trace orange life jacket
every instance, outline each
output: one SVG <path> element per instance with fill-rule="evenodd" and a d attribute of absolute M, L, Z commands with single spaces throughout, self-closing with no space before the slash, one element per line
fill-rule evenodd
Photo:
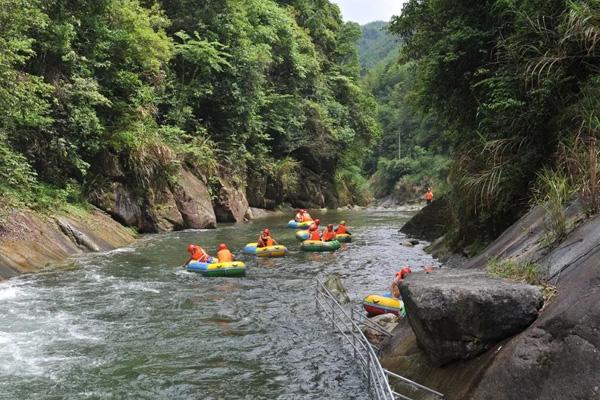
<path fill-rule="evenodd" d="M 322 238 L 323 241 L 330 241 L 335 240 L 336 235 L 334 231 L 332 229 L 331 231 L 327 230 L 325 231 L 324 232 Z"/>
<path fill-rule="evenodd" d="M 194 246 L 194 249 L 192 255 L 192 259 L 199 262 L 206 262 L 209 256 L 208 255 L 200 246 Z"/>
<path fill-rule="evenodd" d="M 425 195 L 425 199 L 429 201 L 431 201 L 433 198 L 433 193 L 430 191 L 428 191 Z"/>
<path fill-rule="evenodd" d="M 308 222 L 313 221 L 313 220 L 309 213 L 304 213 L 303 215 L 302 222 Z"/>
<path fill-rule="evenodd" d="M 219 251 L 218 251 L 216 257 L 217 255 L 218 260 L 220 263 L 227 262 L 232 262 L 233 260 L 233 254 L 228 249 L 224 249 Z"/>
<path fill-rule="evenodd" d="M 262 236 L 259 238 L 258 247 L 267 247 L 272 246 L 274 245 L 274 241 L 272 237 L 270 236 L 264 237 Z"/>
<path fill-rule="evenodd" d="M 309 238 L 309 240 L 320 240 L 320 234 L 318 229 L 315 229 L 315 230 L 308 232 L 310 233 Z"/>
<path fill-rule="evenodd" d="M 347 232 L 346 226 L 344 225 L 339 225 L 336 231 L 337 234 L 346 234 Z"/>

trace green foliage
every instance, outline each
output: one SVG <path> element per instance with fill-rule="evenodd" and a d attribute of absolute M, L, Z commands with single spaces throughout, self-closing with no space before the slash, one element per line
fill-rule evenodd
<path fill-rule="evenodd" d="M 495 258 L 488 260 L 487 267 L 488 272 L 493 275 L 502 278 L 525 282 L 534 285 L 543 285 L 545 281 L 543 270 L 539 264 L 532 262 L 519 263 L 512 260 L 505 260 L 501 261 L 498 259 Z"/>
<path fill-rule="evenodd" d="M 533 199 L 534 204 L 541 206 L 546 211 L 545 220 L 546 236 L 544 241 L 549 244 L 554 243 L 565 238 L 569 229 L 566 213 L 566 207 L 569 201 L 572 200 L 575 192 L 567 175 L 562 170 L 551 170 L 545 169 L 538 173 L 537 182 Z"/>
<path fill-rule="evenodd" d="M 466 247 L 472 240 L 492 240 L 526 210 L 539 172 L 545 169 L 556 170 L 555 166 L 565 161 L 561 154 L 561 143 L 580 137 L 587 143 L 598 133 L 595 127 L 598 113 L 596 89 L 600 62 L 593 54 L 597 51 L 600 14 L 600 3 L 596 1 L 581 2 L 554 0 L 550 1 L 532 0 L 523 1 L 491 0 L 476 2 L 461 0 L 410 0 L 405 5 L 402 15 L 394 19 L 389 28 L 403 39 L 402 58 L 415 64 L 413 99 L 423 112 L 433 115 L 453 151 L 453 159 L 449 177 L 450 199 L 456 222 L 453 232 L 453 246 Z M 595 176 L 595 167 L 587 166 L 588 176 Z M 596 179 L 586 179 L 594 191 Z"/>
<path fill-rule="evenodd" d="M 416 146 L 412 149 L 412 153 L 406 157 L 399 159 L 389 159 L 385 157 L 381 157 L 378 162 L 377 171 L 374 175 L 373 180 L 373 186 L 376 190 L 374 194 L 378 197 L 383 197 L 392 193 L 397 183 L 401 181 L 403 184 L 422 188 L 427 187 L 435 187 L 438 193 L 443 186 L 443 182 L 440 178 L 447 174 L 448 166 L 448 160 L 446 156 L 442 155 L 437 155 L 418 146 Z"/>
<path fill-rule="evenodd" d="M 361 27 L 362 35 L 358 45 L 360 57 L 360 62 L 363 73 L 366 73 L 379 64 L 387 64 L 398 57 L 400 45 L 397 37 L 388 32 L 388 22 L 376 21 L 367 24 Z"/>

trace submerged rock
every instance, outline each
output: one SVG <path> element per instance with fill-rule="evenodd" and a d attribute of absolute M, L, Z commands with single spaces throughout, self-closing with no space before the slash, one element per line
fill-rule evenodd
<path fill-rule="evenodd" d="M 415 245 L 412 241 L 408 240 L 404 240 L 402 243 L 403 246 L 408 247 L 414 247 Z"/>
<path fill-rule="evenodd" d="M 443 365 L 456 360 L 464 360 L 472 358 L 488 349 L 494 344 L 521 331 L 534 322 L 543 303 L 541 291 L 537 287 L 521 283 L 517 283 L 491 277 L 484 271 L 453 270 L 437 271 L 431 274 L 416 273 L 408 277 L 401 286 L 401 292 L 407 312 L 408 319 L 415 333 L 419 345 L 428 355 L 434 364 Z"/>
<path fill-rule="evenodd" d="M 330 291 L 335 297 L 337 301 L 341 304 L 346 304 L 350 302 L 349 295 L 348 297 L 347 291 L 343 284 L 341 277 L 339 274 L 334 273 L 334 274 L 329 275 L 327 279 L 324 284 L 326 288 L 330 290 Z"/>

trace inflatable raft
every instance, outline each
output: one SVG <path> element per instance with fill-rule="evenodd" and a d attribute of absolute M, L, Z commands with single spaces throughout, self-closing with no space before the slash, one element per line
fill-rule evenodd
<path fill-rule="evenodd" d="M 313 222 L 314 221 L 298 222 L 294 220 L 290 220 L 288 223 L 288 227 L 290 228 L 297 229 L 308 229 Z"/>
<path fill-rule="evenodd" d="M 404 306 L 402 300 L 393 298 L 390 293 L 387 293 L 383 295 L 369 295 L 363 299 L 363 307 L 367 312 L 369 316 L 382 315 L 380 314 L 391 313 L 400 316 L 404 316 Z"/>
<path fill-rule="evenodd" d="M 234 277 L 245 276 L 246 272 L 246 268 L 244 263 L 239 261 L 219 263 L 204 263 L 193 261 L 188 264 L 186 268 L 188 271 L 200 273 L 204 276 L 213 277 Z"/>
<path fill-rule="evenodd" d="M 319 241 L 313 240 L 304 240 L 301 245 L 301 250 L 308 252 L 330 252 L 338 250 L 341 246 L 340 242 L 336 240 L 328 242 Z"/>
<path fill-rule="evenodd" d="M 350 243 L 352 240 L 352 235 L 350 234 L 336 234 L 336 240 L 342 243 Z"/>
<path fill-rule="evenodd" d="M 298 230 L 297 232 L 296 230 L 295 236 L 297 240 L 302 242 L 306 240 L 308 240 L 310 235 L 308 230 Z"/>
<path fill-rule="evenodd" d="M 283 257 L 287 252 L 287 248 L 282 245 L 277 245 L 260 248 L 257 247 L 258 243 L 249 243 L 244 247 L 243 252 L 247 254 L 255 255 L 259 257 Z"/>

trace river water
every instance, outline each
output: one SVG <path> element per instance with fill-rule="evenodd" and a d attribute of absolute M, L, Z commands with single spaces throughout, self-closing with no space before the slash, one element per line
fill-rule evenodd
<path fill-rule="evenodd" d="M 74 259 L 72 269 L 21 277 L 0 284 L 0 399 L 360 399 L 368 397 L 362 375 L 341 341 L 319 317 L 314 308 L 315 278 L 334 272 L 340 273 L 353 301 L 359 303 L 366 294 L 386 291 L 395 272 L 403 265 L 419 266 L 435 264 L 419 247 L 402 247 L 398 229 L 413 213 L 397 211 L 368 211 L 330 212 L 318 214 L 325 223 L 346 219 L 356 241 L 333 254 L 301 254 L 292 229 L 285 228 L 288 218 L 274 217 L 241 225 L 224 225 L 214 231 L 192 231 L 146 236 L 131 247 Z M 222 241 L 238 252 L 247 242 L 254 241 L 262 227 L 270 227 L 274 236 L 289 248 L 290 254 L 284 259 L 257 259 L 245 257 L 248 269 L 246 278 L 206 278 L 177 268 L 186 260 L 188 243 L 197 243 L 212 251 Z"/>

